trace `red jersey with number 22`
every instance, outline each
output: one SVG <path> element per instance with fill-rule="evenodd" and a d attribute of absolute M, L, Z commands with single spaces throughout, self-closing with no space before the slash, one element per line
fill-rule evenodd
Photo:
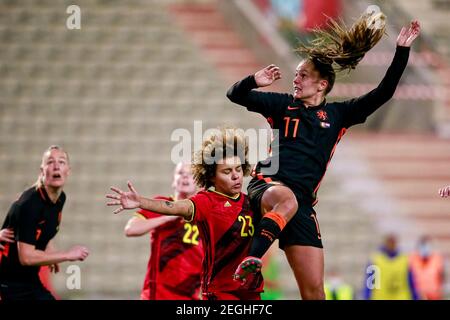
<path fill-rule="evenodd" d="M 192 223 L 185 222 L 181 217 L 175 220 L 167 222 L 156 228 L 150 233 L 151 241 L 151 255 L 148 264 L 147 272 L 141 294 L 141 299 L 146 300 L 177 300 L 200 299 L 200 281 L 201 263 L 203 255 L 202 244 L 199 236 L 199 232 L 196 225 Z M 138 214 L 148 219 L 162 217 L 162 215 L 145 210 L 139 210 Z M 174 199 L 160 196 L 153 199 L 174 201 Z"/>

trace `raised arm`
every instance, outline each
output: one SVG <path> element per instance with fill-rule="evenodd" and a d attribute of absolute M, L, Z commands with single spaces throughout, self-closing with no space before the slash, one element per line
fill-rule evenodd
<path fill-rule="evenodd" d="M 265 87 L 270 85 L 276 81 L 277 80 L 281 79 L 281 73 L 280 69 L 276 65 L 272 64 L 255 73 L 254 78 L 255 78 L 255 82 L 258 87 Z"/>
<path fill-rule="evenodd" d="M 281 73 L 278 67 L 272 64 L 258 71 L 253 75 L 247 77 L 242 80 L 235 83 L 227 92 L 227 97 L 234 103 L 244 106 L 250 111 L 259 113 L 266 117 L 271 117 L 285 108 L 293 99 L 289 94 L 273 92 L 263 92 L 253 89 L 269 86 L 279 79 L 281 79 Z"/>
<path fill-rule="evenodd" d="M 408 28 L 406 27 L 402 27 L 397 39 L 397 45 L 399 46 L 406 47 L 410 47 L 413 42 L 418 36 L 420 33 L 420 25 L 418 21 L 417 20 L 413 20 Z"/>
<path fill-rule="evenodd" d="M 112 212 L 116 214 L 126 209 L 134 209 L 139 208 L 166 215 L 171 215 L 180 216 L 186 219 L 190 219 L 194 212 L 193 203 L 189 200 L 170 201 L 166 200 L 155 200 L 143 197 L 139 195 L 131 183 L 132 182 L 128 182 L 129 191 L 125 192 L 115 187 L 111 187 L 111 190 L 115 192 L 115 194 L 107 194 L 106 198 L 115 200 L 107 203 L 108 206 L 120 206 Z"/>
<path fill-rule="evenodd" d="M 417 38 L 420 33 L 420 24 L 416 21 L 412 21 L 409 28 L 403 27 L 397 39 L 397 48 L 393 60 L 380 84 L 375 89 L 364 95 L 355 99 L 350 100 L 346 102 L 348 106 L 345 126 L 348 127 L 355 124 L 362 123 L 366 120 L 366 118 L 393 97 L 398 84 L 408 62 L 410 47 L 413 41 Z"/>
<path fill-rule="evenodd" d="M 281 78 L 281 73 L 278 67 L 272 64 L 258 71 L 253 75 L 247 77 L 240 81 L 236 83 L 229 89 L 227 93 L 227 97 L 233 102 L 240 104 L 246 101 L 245 97 L 250 98 L 252 97 L 247 97 L 252 89 L 269 86 L 277 80 Z"/>

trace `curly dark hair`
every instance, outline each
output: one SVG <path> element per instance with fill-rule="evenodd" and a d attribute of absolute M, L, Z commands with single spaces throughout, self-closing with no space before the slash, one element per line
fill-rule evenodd
<path fill-rule="evenodd" d="M 192 165 L 192 171 L 194 180 L 199 187 L 208 188 L 214 185 L 211 179 L 215 178 L 217 162 L 231 156 L 236 156 L 240 158 L 242 165 L 244 176 L 249 176 L 251 169 L 251 165 L 248 159 L 248 145 L 242 130 L 231 127 L 219 127 L 207 138 L 203 141 L 201 149 L 195 152 L 193 156 L 194 162 Z"/>

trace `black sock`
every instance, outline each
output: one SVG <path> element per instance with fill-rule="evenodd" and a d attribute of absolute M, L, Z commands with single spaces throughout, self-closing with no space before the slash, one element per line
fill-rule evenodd
<path fill-rule="evenodd" d="M 258 258 L 262 258 L 262 257 L 268 250 L 272 244 L 278 237 L 281 230 L 279 225 L 273 220 L 264 216 L 257 228 L 257 229 L 252 241 L 249 252 L 249 256 L 253 256 Z"/>

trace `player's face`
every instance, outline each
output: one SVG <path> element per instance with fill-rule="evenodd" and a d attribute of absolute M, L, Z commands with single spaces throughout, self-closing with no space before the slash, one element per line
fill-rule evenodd
<path fill-rule="evenodd" d="M 191 168 L 190 164 L 185 164 L 180 163 L 176 167 L 174 174 L 174 180 L 173 182 L 175 191 L 179 194 L 181 194 L 187 197 L 191 196 L 196 192 L 196 188 L 194 180 L 192 175 Z"/>
<path fill-rule="evenodd" d="M 385 238 L 385 247 L 390 251 L 395 251 L 397 248 L 397 240 L 395 236 L 391 235 L 390 235 Z"/>
<path fill-rule="evenodd" d="M 293 86 L 294 92 L 293 94 L 295 99 L 305 100 L 320 94 L 320 92 L 324 90 L 323 86 L 326 85 L 326 81 L 319 78 L 319 74 L 314 68 L 313 64 L 309 60 L 305 60 L 300 62 L 296 70 L 295 76 L 293 82 Z"/>
<path fill-rule="evenodd" d="M 65 152 L 61 150 L 53 149 L 46 153 L 43 159 L 41 167 L 41 173 L 43 177 L 44 185 L 48 187 L 55 188 L 62 188 L 64 185 L 67 178 L 70 173 L 70 166 Z"/>
<path fill-rule="evenodd" d="M 216 173 L 214 179 L 214 185 L 216 191 L 230 196 L 234 196 L 240 193 L 242 188 L 243 180 L 243 172 L 240 157 L 228 157 L 218 162 L 216 169 Z"/>

